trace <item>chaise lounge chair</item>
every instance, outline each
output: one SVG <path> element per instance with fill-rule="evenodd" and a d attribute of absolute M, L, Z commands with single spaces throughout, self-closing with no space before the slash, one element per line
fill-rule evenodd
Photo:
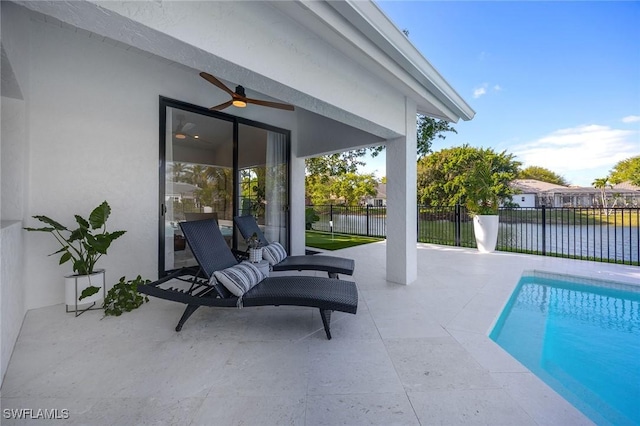
<path fill-rule="evenodd" d="M 327 338 L 331 340 L 330 323 L 332 310 L 355 314 L 357 309 L 358 293 L 355 283 L 336 279 L 306 276 L 293 276 L 267 277 L 239 297 L 234 295 L 216 279 L 212 279 L 216 271 L 223 271 L 239 263 L 225 242 L 215 220 L 202 220 L 193 222 L 181 222 L 180 226 L 199 266 L 197 271 L 192 268 L 184 268 L 152 283 L 138 286 L 138 291 L 147 295 L 187 304 L 186 308 L 176 327 L 176 331 L 180 331 L 187 320 L 200 306 L 223 307 L 240 307 L 292 305 L 318 308 L 320 313 Z M 178 280 L 188 283 L 189 289 L 166 287 L 171 280 Z"/>
<path fill-rule="evenodd" d="M 355 264 L 354 260 L 341 257 L 318 255 L 297 255 L 284 257 L 280 262 L 271 265 L 273 271 L 290 271 L 295 270 L 300 271 L 304 270 L 321 271 L 327 272 L 330 278 L 338 278 L 338 274 L 353 275 Z M 255 233 L 264 246 L 270 244 L 262 232 L 253 216 L 247 215 L 245 216 L 235 216 L 233 220 L 244 239 L 248 239 Z"/>

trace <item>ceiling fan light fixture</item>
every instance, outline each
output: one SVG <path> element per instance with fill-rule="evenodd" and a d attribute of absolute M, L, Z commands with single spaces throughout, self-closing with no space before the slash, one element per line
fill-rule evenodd
<path fill-rule="evenodd" d="M 238 99 L 234 100 L 233 99 L 232 105 L 239 108 L 243 108 L 247 106 L 247 104 L 245 101 Z"/>
<path fill-rule="evenodd" d="M 246 98 L 246 95 L 244 87 L 240 85 L 239 84 L 236 88 L 235 93 L 238 97 L 236 99 L 235 95 L 233 100 L 232 105 L 239 108 L 243 108 L 247 106 L 247 102 L 242 98 Z"/>
<path fill-rule="evenodd" d="M 240 85 L 236 86 L 235 92 L 233 91 L 223 83 L 215 77 L 205 72 L 200 72 L 200 76 L 226 93 L 231 96 L 231 99 L 226 102 L 219 104 L 208 109 L 212 111 L 220 111 L 232 105 L 239 108 L 244 108 L 249 103 L 267 107 L 276 108 L 289 111 L 294 111 L 294 105 L 249 98 L 247 98 L 244 87 Z"/>
<path fill-rule="evenodd" d="M 181 133 L 177 133 L 175 136 L 176 139 L 186 139 L 186 135 Z"/>

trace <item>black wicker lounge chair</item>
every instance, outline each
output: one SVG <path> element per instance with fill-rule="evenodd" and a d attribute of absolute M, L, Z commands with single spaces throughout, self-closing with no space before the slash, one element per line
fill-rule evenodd
<path fill-rule="evenodd" d="M 353 275 L 355 264 L 353 259 L 332 256 L 318 255 L 296 255 L 285 257 L 282 261 L 272 266 L 273 271 L 288 271 L 295 270 L 300 271 L 304 270 L 321 271 L 327 272 L 330 278 L 338 278 L 338 274 Z M 245 216 L 235 216 L 233 220 L 243 238 L 247 239 L 255 233 L 263 244 L 270 244 L 262 232 L 253 216 L 247 215 Z"/>
<path fill-rule="evenodd" d="M 176 327 L 176 331 L 180 331 L 187 320 L 200 306 L 225 307 L 237 307 L 240 300 L 243 307 L 288 305 L 313 307 L 319 309 L 327 339 L 331 339 L 330 322 L 332 310 L 355 314 L 357 309 L 358 293 L 354 282 L 319 277 L 297 276 L 267 277 L 245 293 L 239 298 L 233 295 L 221 284 L 212 278 L 214 273 L 238 264 L 237 260 L 226 244 L 215 220 L 194 221 L 180 223 L 184 235 L 199 265 L 198 269 L 184 268 L 153 283 L 138 286 L 138 291 L 148 295 L 187 304 L 186 308 Z M 189 289 L 166 287 L 170 281 L 176 279 L 187 282 Z"/>

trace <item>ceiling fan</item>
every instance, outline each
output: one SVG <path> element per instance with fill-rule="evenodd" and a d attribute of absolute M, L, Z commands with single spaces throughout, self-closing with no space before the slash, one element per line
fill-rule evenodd
<path fill-rule="evenodd" d="M 294 110 L 294 106 L 289 104 L 280 103 L 249 98 L 246 97 L 244 86 L 239 85 L 237 86 L 235 92 L 230 89 L 215 77 L 205 72 L 201 72 L 200 76 L 224 91 L 231 95 L 232 99 L 219 105 L 210 108 L 210 110 L 222 110 L 232 105 L 243 109 L 249 103 L 274 108 L 292 111 Z"/>
<path fill-rule="evenodd" d="M 194 123 L 189 122 L 185 122 L 185 118 L 184 115 L 177 115 L 178 123 L 176 127 L 176 131 L 174 133 L 175 139 L 187 139 L 185 138 L 190 135 L 186 134 L 196 126 Z"/>

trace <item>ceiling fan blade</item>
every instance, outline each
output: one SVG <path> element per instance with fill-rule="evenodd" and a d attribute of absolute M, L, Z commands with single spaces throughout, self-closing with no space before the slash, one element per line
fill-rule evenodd
<path fill-rule="evenodd" d="M 200 76 L 211 83 L 218 87 L 229 94 L 233 96 L 234 92 L 230 89 L 214 76 L 204 72 L 200 72 Z"/>
<path fill-rule="evenodd" d="M 294 106 L 289 104 L 280 103 L 248 98 L 243 99 L 248 103 L 250 103 L 263 106 L 275 108 L 292 111 L 294 110 Z"/>
<path fill-rule="evenodd" d="M 186 122 L 182 127 L 181 131 L 184 132 L 188 132 L 197 126 L 193 123 L 189 122 Z"/>
<path fill-rule="evenodd" d="M 224 109 L 232 105 L 233 101 L 234 100 L 230 100 L 226 102 L 216 106 L 209 108 L 210 110 L 215 111 L 219 111 Z"/>

